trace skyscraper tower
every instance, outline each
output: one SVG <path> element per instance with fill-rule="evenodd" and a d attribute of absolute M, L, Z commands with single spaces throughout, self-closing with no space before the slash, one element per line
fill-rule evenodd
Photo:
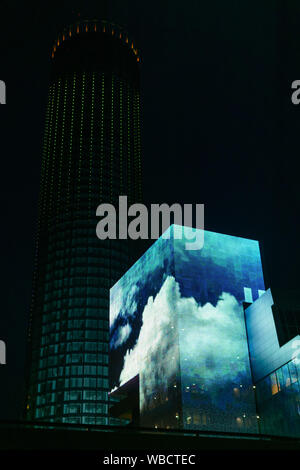
<path fill-rule="evenodd" d="M 121 27 L 105 21 L 81 21 L 63 31 L 56 40 L 51 53 L 52 66 L 43 147 L 37 238 L 32 300 L 28 337 L 28 358 L 26 412 L 27 419 L 76 423 L 108 424 L 108 325 L 109 289 L 128 268 L 128 248 L 126 240 L 99 240 L 96 236 L 96 207 L 103 202 L 117 203 L 119 195 L 127 195 L 129 204 L 140 200 L 141 196 L 139 57 L 135 43 Z"/>

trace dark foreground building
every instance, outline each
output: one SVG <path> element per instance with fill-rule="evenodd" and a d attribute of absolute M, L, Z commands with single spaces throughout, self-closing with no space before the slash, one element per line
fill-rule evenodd
<path fill-rule="evenodd" d="M 41 456 L 49 462 L 55 457 L 55 466 L 65 458 L 69 463 L 75 461 L 76 469 L 80 461 L 84 467 L 91 462 L 92 453 L 81 451 L 95 451 L 95 464 L 100 465 L 103 461 L 103 456 L 118 455 L 138 455 L 143 459 L 141 452 L 147 449 L 147 453 L 157 455 L 161 453 L 170 454 L 197 454 L 196 462 L 208 455 L 204 451 L 210 451 L 215 454 L 210 457 L 215 461 L 218 456 L 217 451 L 223 451 L 219 455 L 232 459 L 232 455 L 227 451 L 247 451 L 249 458 L 261 458 L 263 451 L 273 451 L 267 457 L 278 457 L 278 451 L 294 451 L 292 455 L 300 451 L 300 441 L 296 439 L 271 436 L 239 434 L 229 433 L 225 435 L 211 432 L 203 432 L 185 430 L 181 432 L 177 430 L 145 429 L 141 430 L 128 427 L 113 427 L 81 425 L 53 424 L 50 428 L 45 422 L 35 426 L 31 423 L 0 423 L 0 451 L 10 451 L 10 459 L 20 458 L 22 466 L 26 459 L 30 458 L 30 468 L 41 468 Z M 40 449 L 42 453 L 35 453 Z M 27 452 L 15 452 L 22 450 Z M 259 452 L 258 456 L 255 451 Z M 175 460 L 171 458 L 171 462 Z"/>
<path fill-rule="evenodd" d="M 86 424 L 108 424 L 108 323 L 109 289 L 120 277 L 128 267 L 128 248 L 125 240 L 99 240 L 96 236 L 96 207 L 103 202 L 117 204 L 119 195 L 128 195 L 128 203 L 137 202 L 141 195 L 139 62 L 140 58 L 135 44 L 125 31 L 119 27 L 104 21 L 82 21 L 65 30 L 56 40 L 52 52 L 51 78 L 47 108 L 41 172 L 41 181 L 33 290 L 28 337 L 28 364 L 25 414 L 27 419 Z"/>

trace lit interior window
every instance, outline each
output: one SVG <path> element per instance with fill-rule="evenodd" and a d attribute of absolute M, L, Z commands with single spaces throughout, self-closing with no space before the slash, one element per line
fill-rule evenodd
<path fill-rule="evenodd" d="M 272 395 L 277 394 L 279 390 L 277 382 L 276 375 L 274 372 L 271 376 L 271 385 Z"/>

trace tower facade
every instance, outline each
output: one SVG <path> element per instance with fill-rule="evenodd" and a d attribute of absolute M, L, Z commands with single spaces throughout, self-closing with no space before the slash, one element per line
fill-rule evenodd
<path fill-rule="evenodd" d="M 141 197 L 139 54 L 135 44 L 121 27 L 104 21 L 81 21 L 62 32 L 55 42 L 51 55 L 51 76 L 47 108 L 42 160 L 38 223 L 32 299 L 28 337 L 28 361 L 26 403 L 26 418 L 75 423 L 108 424 L 108 327 L 109 289 L 128 268 L 128 248 L 126 240 L 99 240 L 96 236 L 96 208 L 101 202 L 117 203 L 119 195 L 128 195 L 128 202 L 137 202 Z"/>

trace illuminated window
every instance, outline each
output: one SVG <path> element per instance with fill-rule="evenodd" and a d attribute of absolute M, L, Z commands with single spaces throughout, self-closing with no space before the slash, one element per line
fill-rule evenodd
<path fill-rule="evenodd" d="M 273 395 L 279 392 L 279 388 L 277 382 L 276 375 L 274 372 L 271 376 L 271 385 L 272 395 Z"/>
<path fill-rule="evenodd" d="M 199 424 L 201 423 L 201 419 L 199 414 L 194 414 L 193 417 L 193 423 L 195 424 Z"/>

